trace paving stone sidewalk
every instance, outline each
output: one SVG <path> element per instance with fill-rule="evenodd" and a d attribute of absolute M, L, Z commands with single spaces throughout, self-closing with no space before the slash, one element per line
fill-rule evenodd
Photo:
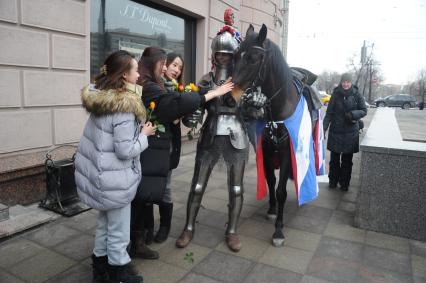
<path fill-rule="evenodd" d="M 178 169 L 174 171 L 172 186 L 175 203 L 171 236 L 165 243 L 152 245 L 160 254 L 160 260 L 133 260 L 144 278 L 144 282 L 327 282 L 426 282 L 426 243 L 355 228 L 352 223 L 359 184 L 360 153 L 355 155 L 353 178 L 348 192 L 328 189 L 327 183 L 320 183 L 319 199 L 308 205 L 297 207 L 293 182 L 288 182 L 288 196 L 284 216 L 286 241 L 283 247 L 278 248 L 271 246 L 271 238 L 274 228 L 273 222 L 266 220 L 265 215 L 268 205 L 267 200 L 256 201 L 256 169 L 252 154 L 246 170 L 244 204 L 239 227 L 243 248 L 239 253 L 230 252 L 223 241 L 227 214 L 228 194 L 226 188 L 226 166 L 217 166 L 213 173 L 203 200 L 203 207 L 200 211 L 194 241 L 185 249 L 176 249 L 174 244 L 184 225 L 186 210 L 185 205 L 192 177 L 195 152 L 183 155 Z M 0 282 L 91 282 L 90 256 L 92 252 L 97 211 L 91 210 L 71 218 L 63 218 L 13 237 L 0 243 Z M 194 150 L 195 143 L 185 145 L 187 151 Z M 366 120 L 367 127 L 372 114 Z"/>

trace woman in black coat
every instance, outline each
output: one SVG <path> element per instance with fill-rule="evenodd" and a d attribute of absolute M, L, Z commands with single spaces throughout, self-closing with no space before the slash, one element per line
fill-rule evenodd
<path fill-rule="evenodd" d="M 140 75 L 138 83 L 143 86 L 142 100 L 147 110 L 154 103 L 155 107 L 152 111 L 151 116 L 158 129 L 164 127 L 163 131 L 157 130 L 156 135 L 151 136 L 148 140 L 149 147 L 141 154 L 142 178 L 135 198 L 132 203 L 131 249 L 130 250 L 131 255 L 147 259 L 157 259 L 159 254 L 151 250 L 145 245 L 144 225 L 144 221 L 148 221 L 153 223 L 153 214 L 152 205 L 147 205 L 144 192 L 149 191 L 158 190 L 163 193 L 167 184 L 167 180 L 171 167 L 170 163 L 171 147 L 173 134 L 171 128 L 173 121 L 193 112 L 198 108 L 203 106 L 205 102 L 229 92 L 234 86 L 231 82 L 225 84 L 221 87 L 204 95 L 200 95 L 196 92 L 181 94 L 174 92 L 169 92 L 165 89 L 161 79 L 162 75 L 166 70 L 166 54 L 164 50 L 156 47 L 149 47 L 145 49 L 139 62 L 139 71 Z M 159 202 L 161 202 L 162 194 Z"/>
<path fill-rule="evenodd" d="M 154 225 L 153 216 L 145 220 L 145 224 L 146 236 L 145 243 L 150 244 L 153 240 L 158 243 L 161 243 L 167 240 L 171 227 L 171 223 L 173 211 L 173 203 L 171 189 L 171 178 L 173 169 L 177 168 L 180 160 L 181 148 L 181 120 L 178 118 L 171 122 L 169 125 L 171 136 L 170 163 L 166 186 L 162 200 L 159 204 L 160 226 L 154 238 Z M 171 80 L 175 80 L 180 85 L 184 85 L 183 79 L 184 63 L 182 56 L 176 53 L 172 52 L 167 54 L 166 69 L 163 77 L 165 82 L 164 83 L 165 89 L 174 96 L 174 86 Z"/>
<path fill-rule="evenodd" d="M 351 74 L 346 73 L 342 75 L 340 83 L 334 90 L 326 112 L 323 124 L 325 133 L 329 127 L 327 149 L 331 152 L 330 156 L 329 183 L 329 188 L 336 188 L 339 182 L 342 191 L 347 191 L 350 184 L 352 169 L 352 162 L 353 154 L 359 152 L 359 120 L 367 114 L 367 110 L 364 99 L 360 94 L 357 87 L 352 84 Z"/>

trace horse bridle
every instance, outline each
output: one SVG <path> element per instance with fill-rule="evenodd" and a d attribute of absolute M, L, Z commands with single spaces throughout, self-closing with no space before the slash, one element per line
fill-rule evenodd
<path fill-rule="evenodd" d="M 266 102 L 264 107 L 268 117 L 267 128 L 269 128 L 269 132 L 268 132 L 270 139 L 274 144 L 278 145 L 282 143 L 288 136 L 288 132 L 284 132 L 281 136 L 278 136 L 278 129 L 277 122 L 273 121 L 272 115 L 271 104 L 272 100 L 282 91 L 282 85 L 271 97 L 267 98 Z M 262 60 L 258 70 L 257 75 L 253 80 L 250 87 L 246 91 L 250 90 L 253 91 L 264 82 L 264 75 L 262 77 L 262 72 L 263 70 L 263 75 L 266 71 L 265 62 L 265 54 L 269 51 L 261 46 L 252 46 L 251 48 L 259 50 L 262 52 Z"/>
<path fill-rule="evenodd" d="M 258 70 L 257 75 L 253 80 L 251 83 L 251 86 L 247 89 L 251 89 L 252 91 L 263 83 L 264 79 L 264 75 L 262 77 L 262 70 L 266 69 L 265 64 L 265 55 L 269 50 L 264 48 L 260 46 L 253 46 L 249 48 L 252 49 L 256 49 L 261 51 L 262 53 L 262 60 Z M 269 105 L 270 107 L 271 102 L 278 94 L 282 89 L 282 87 L 280 87 L 271 97 L 267 98 L 265 105 Z M 264 74 L 266 71 L 263 71 Z"/>

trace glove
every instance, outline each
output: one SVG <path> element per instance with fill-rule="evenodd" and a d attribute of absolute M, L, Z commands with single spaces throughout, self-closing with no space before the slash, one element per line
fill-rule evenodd
<path fill-rule="evenodd" d="M 196 127 L 198 123 L 202 123 L 203 115 L 204 114 L 202 110 L 201 109 L 197 109 L 195 112 L 186 116 L 182 119 L 183 124 L 187 127 L 192 128 Z"/>
<path fill-rule="evenodd" d="M 355 121 L 352 120 L 352 116 L 351 112 L 347 112 L 346 114 L 345 112 L 345 118 L 347 122 L 353 123 Z"/>
<path fill-rule="evenodd" d="M 249 106 L 250 106 L 254 107 L 258 109 L 263 108 L 266 103 L 267 99 L 267 98 L 261 91 L 260 87 L 259 87 L 255 90 L 257 91 L 251 91 L 244 94 L 241 98 L 244 101 L 242 102 L 246 104 Z"/>

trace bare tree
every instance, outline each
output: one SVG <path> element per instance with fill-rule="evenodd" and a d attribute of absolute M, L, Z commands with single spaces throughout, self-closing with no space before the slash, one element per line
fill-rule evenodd
<path fill-rule="evenodd" d="M 426 91 L 426 68 L 423 68 L 423 69 L 419 71 L 417 79 L 418 90 L 418 94 L 420 97 L 419 101 L 421 101 L 424 106 L 425 101 Z"/>
<path fill-rule="evenodd" d="M 318 90 L 326 91 L 326 93 L 331 94 L 333 90 L 338 84 L 339 83 L 341 74 L 333 71 L 325 71 L 318 75 L 318 77 L 316 83 Z"/>
<path fill-rule="evenodd" d="M 370 53 L 366 56 L 364 61 L 360 63 L 356 62 L 359 57 L 359 54 L 355 53 L 349 58 L 347 66 L 352 70 L 355 78 L 354 83 L 358 86 L 360 93 L 364 96 L 367 101 L 371 103 L 377 95 L 378 88 L 383 79 L 380 68 L 380 62 L 376 60 L 373 52 L 374 42 L 370 47 Z"/>

